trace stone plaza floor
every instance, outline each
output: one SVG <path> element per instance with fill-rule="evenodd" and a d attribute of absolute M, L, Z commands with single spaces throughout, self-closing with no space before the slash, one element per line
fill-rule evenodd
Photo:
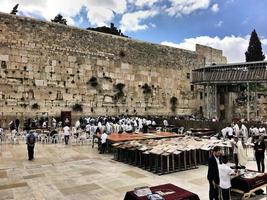
<path fill-rule="evenodd" d="M 35 158 L 32 162 L 27 160 L 27 152 L 26 145 L 21 142 L 17 145 L 7 144 L 0 144 L 0 200 L 16 199 L 21 200 L 25 199 L 30 200 L 41 200 L 45 199 L 54 200 L 68 199 L 83 200 L 123 200 L 124 196 L 126 192 L 140 186 L 153 186 L 167 183 L 171 183 L 195 193 L 198 194 L 201 200 L 208 200 L 208 190 L 209 186 L 206 179 L 207 171 L 207 166 L 202 165 L 195 169 L 159 176 L 135 167 L 115 161 L 114 162 L 112 154 L 98 154 L 97 148 L 92 149 L 90 145 L 70 145 L 66 146 L 63 144 L 37 144 L 35 148 Z M 250 169 L 256 169 L 256 161 L 250 161 L 246 167 Z M 262 195 L 250 199 L 267 199 Z"/>

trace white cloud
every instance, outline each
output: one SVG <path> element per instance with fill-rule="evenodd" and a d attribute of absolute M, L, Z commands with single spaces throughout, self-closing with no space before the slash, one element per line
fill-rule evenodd
<path fill-rule="evenodd" d="M 123 14 L 127 9 L 127 4 L 126 0 L 119 0 L 121 1 L 113 0 L 74 0 L 76 1 L 70 0 L 44 0 L 40 1 L 24 0 L 0 0 L 0 11 L 9 13 L 11 11 L 15 4 L 19 3 L 19 10 L 24 12 L 22 13 L 27 16 L 38 15 L 45 18 L 47 20 L 53 19 L 60 12 L 64 17 L 69 18 L 73 17 L 79 14 L 80 11 L 83 6 L 87 9 L 88 13 L 87 14 L 88 18 L 92 24 L 97 26 L 102 25 L 109 23 L 113 20 L 115 14 Z M 73 23 L 70 18 L 68 25 Z"/>
<path fill-rule="evenodd" d="M 145 11 L 139 11 L 131 13 L 127 13 L 123 15 L 120 23 L 121 23 L 120 29 L 121 27 L 122 32 L 129 31 L 127 32 L 134 31 L 143 30 L 148 28 L 148 25 L 140 23 L 148 18 L 153 17 L 158 14 L 158 11 L 152 10 L 147 10 Z"/>
<path fill-rule="evenodd" d="M 262 45 L 267 45 L 267 37 L 265 40 L 264 38 L 262 39 L 261 40 Z"/>
<path fill-rule="evenodd" d="M 171 16 L 176 16 L 178 17 L 182 15 L 186 15 L 190 14 L 195 11 L 198 10 L 202 9 L 206 9 L 209 7 L 210 3 L 211 0 L 178 0 L 180 1 L 174 0 L 169 0 L 172 6 L 166 9 L 167 13 Z"/>
<path fill-rule="evenodd" d="M 116 13 L 117 14 L 123 14 L 127 9 L 127 4 L 126 0 L 119 0 L 121 1 L 115 0 L 87 0 L 88 2 L 86 6 L 88 10 L 88 14 L 87 14 L 89 21 L 90 19 L 91 24 L 98 26 L 106 25 L 112 21 Z"/>
<path fill-rule="evenodd" d="M 195 51 L 195 44 L 200 44 L 223 50 L 223 54 L 227 57 L 228 62 L 244 62 L 245 60 L 245 53 L 247 49 L 249 42 L 249 40 L 250 36 L 241 37 L 237 36 L 238 37 L 231 35 L 233 36 L 227 36 L 223 38 L 215 37 L 204 36 L 200 36 L 195 38 L 191 38 L 185 39 L 182 43 L 178 44 L 177 44 L 170 42 L 165 41 L 160 44 L 170 46 L 184 49 Z M 267 38 L 261 39 L 262 43 L 262 44 L 267 45 Z"/>
<path fill-rule="evenodd" d="M 154 6 L 152 5 L 159 1 L 160 0 L 128 0 L 128 2 L 134 4 L 134 5 L 139 7 L 150 6 L 148 7 Z"/>
<path fill-rule="evenodd" d="M 215 27 L 221 27 L 223 23 L 223 21 L 221 19 L 219 22 L 215 24 Z"/>
<path fill-rule="evenodd" d="M 82 16 L 80 16 L 78 23 L 81 24 L 82 24 L 84 20 Z"/>
<path fill-rule="evenodd" d="M 151 28 L 156 28 L 157 27 L 156 24 L 153 23 L 149 23 L 149 26 L 153 27 Z"/>
<path fill-rule="evenodd" d="M 211 8 L 212 12 L 217 13 L 219 10 L 219 8 L 218 4 L 213 4 Z"/>
<path fill-rule="evenodd" d="M 67 24 L 71 26 L 74 26 L 75 25 L 75 21 L 70 17 L 65 17 L 67 21 Z"/>

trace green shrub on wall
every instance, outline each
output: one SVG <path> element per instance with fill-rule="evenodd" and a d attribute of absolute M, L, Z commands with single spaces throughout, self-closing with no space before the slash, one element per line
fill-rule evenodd
<path fill-rule="evenodd" d="M 119 84 L 114 85 L 115 92 L 116 92 L 113 98 L 116 102 L 117 101 L 123 97 L 124 95 L 124 91 L 123 90 L 125 86 L 125 84 L 121 83 L 117 83 Z"/>
<path fill-rule="evenodd" d="M 72 110 L 75 112 L 83 112 L 83 105 L 79 103 L 75 103 L 72 107 Z"/>
<path fill-rule="evenodd" d="M 31 108 L 34 110 L 36 110 L 40 108 L 39 104 L 37 103 L 33 103 L 35 104 L 32 104 Z"/>
<path fill-rule="evenodd" d="M 175 114 L 177 107 L 177 100 L 178 102 L 177 97 L 173 96 L 170 98 L 171 109 L 173 113 L 174 112 Z"/>
<path fill-rule="evenodd" d="M 145 94 L 151 94 L 152 93 L 152 89 L 151 86 L 149 86 L 146 82 L 142 87 L 144 95 Z"/>
<path fill-rule="evenodd" d="M 96 87 L 98 85 L 98 81 L 96 77 L 92 76 L 87 83 L 88 84 L 92 86 L 92 87 Z"/>

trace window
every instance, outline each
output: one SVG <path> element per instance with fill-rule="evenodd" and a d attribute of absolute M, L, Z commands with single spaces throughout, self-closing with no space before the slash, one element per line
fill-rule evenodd
<path fill-rule="evenodd" d="M 1 68 L 6 69 L 7 67 L 6 61 L 1 61 Z"/>
<path fill-rule="evenodd" d="M 203 98 L 203 94 L 204 93 L 200 92 L 200 97 L 201 101 Z"/>
<path fill-rule="evenodd" d="M 187 73 L 187 79 L 190 79 L 190 73 Z"/>
<path fill-rule="evenodd" d="M 194 85 L 191 85 L 191 89 L 190 87 L 191 91 L 194 91 Z"/>

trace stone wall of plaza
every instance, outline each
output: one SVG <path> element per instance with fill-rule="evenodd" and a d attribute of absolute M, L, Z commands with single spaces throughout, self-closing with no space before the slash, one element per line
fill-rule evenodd
<path fill-rule="evenodd" d="M 72 112 L 72 116 L 91 115 L 115 115 L 119 114 L 158 115 L 172 115 L 170 101 L 171 97 L 178 97 L 176 114 L 190 114 L 198 110 L 203 103 L 200 99 L 201 88 L 190 86 L 190 70 L 203 66 L 205 61 L 205 48 L 210 50 L 210 48 L 198 46 L 201 51 L 193 52 L 134 40 L 96 32 L 88 31 L 68 26 L 0 13 L 0 107 L 0 115 L 2 123 L 6 124 L 10 118 L 19 117 L 30 117 L 46 113 L 50 116 L 60 116 L 61 111 L 72 111 L 72 106 L 76 103 L 83 105 L 83 112 Z M 211 58 L 216 62 L 225 62 L 225 58 L 221 54 L 217 54 Z M 124 84 L 123 92 L 118 95 L 118 91 L 115 86 L 118 82 Z M 97 80 L 97 86 L 93 86 L 88 82 L 94 76 Z M 38 104 L 37 109 L 32 108 L 34 104 Z M 113 99 L 117 95 L 117 100 Z"/>
<path fill-rule="evenodd" d="M 205 64 L 206 66 L 214 64 L 223 64 L 227 63 L 227 59 L 223 54 L 222 50 L 216 49 L 210 47 L 197 44 L 196 47 L 196 53 L 197 53 L 204 56 L 205 58 Z"/>

